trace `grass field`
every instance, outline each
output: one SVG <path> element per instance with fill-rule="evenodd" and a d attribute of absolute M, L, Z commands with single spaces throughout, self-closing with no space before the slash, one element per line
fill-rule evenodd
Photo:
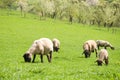
<path fill-rule="evenodd" d="M 25 18 L 19 17 L 21 16 L 17 13 L 13 13 L 9 16 L 0 12 L 0 80 L 120 80 L 120 29 L 118 28 L 117 28 L 115 33 L 112 33 L 112 29 L 109 30 L 109 31 L 105 28 L 99 28 L 94 26 L 80 25 L 82 24 L 73 23 L 72 25 L 67 22 L 63 21 L 48 19 L 39 21 L 36 17 L 36 19 L 27 15 L 27 17 Z M 31 45 L 33 41 L 43 37 L 47 37 L 51 39 L 56 38 L 60 40 L 61 44 L 61 48 L 59 53 L 54 52 L 53 55 L 52 63 L 48 63 L 46 56 L 44 56 L 44 63 L 41 63 L 40 60 L 39 56 L 36 57 L 35 63 L 25 63 L 23 57 L 22 58 L 23 55 L 28 49 Z M 95 64 L 94 62 L 97 58 L 95 57 L 95 53 L 92 53 L 91 57 L 86 59 L 82 54 L 83 50 L 82 51 L 82 46 L 85 41 L 91 39 L 95 40 L 100 39 L 107 40 L 112 43 L 112 45 L 116 48 L 115 50 L 111 50 L 110 48 L 107 49 L 109 53 L 109 65 L 107 66 L 103 64 L 103 66 L 97 66 L 96 62 Z"/>

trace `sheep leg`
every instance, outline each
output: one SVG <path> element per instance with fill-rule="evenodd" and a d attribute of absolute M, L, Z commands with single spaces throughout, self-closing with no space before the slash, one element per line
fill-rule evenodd
<path fill-rule="evenodd" d="M 48 60 L 48 62 L 50 62 L 50 58 L 49 55 L 46 55 Z"/>
<path fill-rule="evenodd" d="M 40 57 L 41 59 L 41 63 L 43 63 L 43 55 L 41 53 Z"/>
<path fill-rule="evenodd" d="M 113 47 L 109 47 L 112 49 L 113 49 Z"/>
<path fill-rule="evenodd" d="M 106 60 L 105 58 L 105 64 L 108 65 L 109 61 L 108 60 L 108 56 Z"/>
<path fill-rule="evenodd" d="M 91 53 L 90 51 L 89 56 L 90 58 Z"/>
<path fill-rule="evenodd" d="M 50 61 L 51 63 L 52 55 L 52 51 L 50 51 Z"/>
<path fill-rule="evenodd" d="M 107 49 L 106 45 L 104 48 Z"/>
<path fill-rule="evenodd" d="M 33 63 L 36 57 L 35 53 L 32 61 Z"/>
<path fill-rule="evenodd" d="M 97 58 L 97 49 L 95 49 L 96 55 Z"/>
<path fill-rule="evenodd" d="M 97 48 L 98 46 L 98 51 L 100 49 L 98 45 Z"/>

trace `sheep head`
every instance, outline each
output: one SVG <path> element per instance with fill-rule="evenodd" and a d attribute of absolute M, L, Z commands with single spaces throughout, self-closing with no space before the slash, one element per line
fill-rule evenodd
<path fill-rule="evenodd" d="M 96 61 L 98 65 L 98 66 L 102 66 L 103 61 L 101 60 L 96 60 Z"/>
<path fill-rule="evenodd" d="M 58 52 L 59 48 L 57 47 L 53 47 L 54 51 Z"/>
<path fill-rule="evenodd" d="M 90 51 L 88 50 L 84 50 L 83 54 L 84 53 L 85 54 L 85 58 L 90 57 Z"/>
<path fill-rule="evenodd" d="M 31 62 L 31 57 L 29 53 L 26 53 L 22 56 L 24 57 L 24 61 L 27 62 Z"/>

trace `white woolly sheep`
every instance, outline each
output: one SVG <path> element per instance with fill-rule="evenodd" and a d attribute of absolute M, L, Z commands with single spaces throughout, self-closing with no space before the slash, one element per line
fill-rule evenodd
<path fill-rule="evenodd" d="M 43 55 L 46 55 L 49 63 L 50 61 L 51 63 L 53 49 L 53 44 L 51 40 L 47 38 L 42 38 L 38 40 L 35 40 L 32 45 L 24 55 L 23 55 L 25 62 L 31 62 L 32 55 L 34 55 L 32 62 L 34 62 L 36 55 L 36 54 L 40 55 L 41 61 L 42 63 L 43 61 Z"/>
<path fill-rule="evenodd" d="M 106 50 L 108 46 L 109 47 L 113 50 L 115 49 L 108 41 L 100 40 L 96 40 L 97 46 L 99 50 L 99 47 L 104 47 Z"/>
<path fill-rule="evenodd" d="M 102 66 L 103 61 L 105 61 L 105 64 L 108 65 L 108 53 L 106 49 L 101 49 L 99 53 L 99 59 L 97 60 L 96 61 L 98 65 L 98 66 Z"/>
<path fill-rule="evenodd" d="M 83 54 L 85 54 L 85 58 L 90 57 L 92 51 L 93 53 L 95 50 L 96 54 L 96 58 L 97 56 L 97 45 L 95 41 L 93 40 L 90 40 L 86 41 L 83 45 L 83 51 L 84 49 Z"/>
<path fill-rule="evenodd" d="M 58 51 L 60 48 L 60 41 L 58 39 L 54 38 L 52 41 L 53 43 L 53 47 L 54 51 L 58 52 Z"/>

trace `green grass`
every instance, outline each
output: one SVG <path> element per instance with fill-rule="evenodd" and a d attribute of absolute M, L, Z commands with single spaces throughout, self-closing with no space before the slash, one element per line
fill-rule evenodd
<path fill-rule="evenodd" d="M 7 16 L 9 15 L 3 14 L 5 12 L 1 10 L 0 15 L 0 66 L 0 80 L 120 80 L 120 42 L 119 44 L 120 38 L 120 29 L 116 28 L 117 32 L 113 33 L 111 28 L 109 32 L 106 28 L 100 28 L 93 26 L 82 25 L 80 24 L 74 23 L 71 25 L 67 22 L 65 22 L 57 20 L 45 19 L 47 20 L 38 20 L 38 18 L 33 16 L 31 17 L 30 15 L 25 18 L 20 17 L 20 14 L 15 12 L 11 13 L 12 15 Z M 51 39 L 56 38 L 60 40 L 61 44 L 61 48 L 59 53 L 54 52 L 53 55 L 52 63 L 48 63 L 46 56 L 44 56 L 44 63 L 40 63 L 40 59 L 38 55 L 36 58 L 35 63 L 25 63 L 23 57 L 22 58 L 23 55 L 31 45 L 33 41 L 43 37 L 47 37 Z M 109 62 L 110 62 L 108 66 L 104 65 L 100 67 L 95 63 L 94 62 L 97 58 L 95 57 L 95 53 L 91 54 L 91 58 L 86 59 L 82 54 L 83 50 L 82 49 L 82 45 L 85 41 L 90 39 L 96 40 L 99 39 L 107 40 L 110 42 L 115 46 L 116 50 L 112 50 L 108 47 L 109 57 Z"/>

